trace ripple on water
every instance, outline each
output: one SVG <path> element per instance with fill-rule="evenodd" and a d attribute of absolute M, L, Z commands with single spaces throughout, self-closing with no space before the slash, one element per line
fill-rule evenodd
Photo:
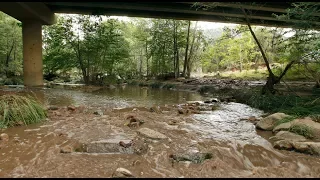
<path fill-rule="evenodd" d="M 255 116 L 258 117 L 262 115 L 263 111 L 256 109 L 250 107 L 246 105 L 238 103 L 229 103 L 227 104 L 221 104 L 221 109 L 214 111 L 208 111 L 204 114 L 195 114 L 194 117 L 197 121 L 197 122 L 192 128 L 201 132 L 204 136 L 220 140 L 234 140 L 239 141 L 239 143 L 243 142 L 251 144 L 258 144 L 263 145 L 270 144 L 269 142 L 257 134 L 255 127 L 252 123 L 245 121 L 240 121 L 241 118 L 247 118 L 251 116 Z"/>

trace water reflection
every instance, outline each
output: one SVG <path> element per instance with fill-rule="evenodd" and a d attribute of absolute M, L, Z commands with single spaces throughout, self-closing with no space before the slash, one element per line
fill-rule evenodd
<path fill-rule="evenodd" d="M 82 105 L 98 107 L 98 106 L 116 108 L 121 108 L 133 106 L 138 106 L 142 107 L 145 106 L 162 105 L 169 104 L 185 103 L 188 101 L 196 101 L 203 100 L 204 97 L 197 93 L 191 92 L 186 92 L 176 91 L 164 89 L 155 89 L 143 87 L 133 86 L 120 86 L 114 89 L 106 88 L 98 90 L 91 92 L 86 92 L 83 90 L 52 89 L 33 90 L 37 97 L 42 97 L 42 95 L 37 95 L 43 93 L 43 99 L 45 99 L 46 103 L 52 105 L 64 106 L 71 105 Z"/>

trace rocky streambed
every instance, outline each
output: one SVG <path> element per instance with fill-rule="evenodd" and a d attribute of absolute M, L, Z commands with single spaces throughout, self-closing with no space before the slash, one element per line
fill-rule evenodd
<path fill-rule="evenodd" d="M 279 114 L 263 117 L 263 112 L 235 102 L 219 102 L 216 98 L 206 102 L 196 101 L 172 105 L 120 108 L 80 106 L 50 106 L 48 112 L 48 121 L 42 124 L 10 128 L 1 131 L 0 172 L 0 177 L 320 177 L 320 160 L 317 154 L 317 149 L 299 152 L 275 149 L 274 147 L 281 149 L 296 150 L 297 143 L 309 143 L 308 145 L 298 144 L 304 147 L 313 147 L 318 142 L 313 139 L 312 144 L 298 135 L 293 136 L 284 133 L 286 128 L 273 127 L 285 114 Z M 279 139 L 274 143 L 273 138 L 264 138 L 257 133 L 256 126 L 269 130 L 280 131 L 274 136 Z M 271 124 L 272 128 L 265 128 L 264 124 Z M 288 142 L 281 145 L 282 140 Z M 300 122 L 308 120 L 296 120 Z M 313 155 L 303 154 L 308 153 Z"/>

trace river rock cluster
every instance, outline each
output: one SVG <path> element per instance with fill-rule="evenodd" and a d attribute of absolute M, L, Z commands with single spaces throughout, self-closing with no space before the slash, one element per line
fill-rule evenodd
<path fill-rule="evenodd" d="M 261 130 L 270 131 L 274 132 L 274 136 L 269 139 L 274 142 L 274 148 L 284 150 L 292 150 L 303 153 L 314 155 L 320 155 L 320 123 L 313 121 L 313 119 L 309 117 L 300 118 L 294 119 L 292 121 L 281 123 L 279 123 L 282 119 L 290 117 L 289 115 L 282 113 L 276 113 L 265 117 L 260 120 L 256 123 L 256 128 Z M 293 130 L 294 127 L 297 130 Z"/>

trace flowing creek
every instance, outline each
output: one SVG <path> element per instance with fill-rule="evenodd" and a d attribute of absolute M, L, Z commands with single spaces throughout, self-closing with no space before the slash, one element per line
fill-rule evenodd
<path fill-rule="evenodd" d="M 220 109 L 203 111 L 199 114 L 179 115 L 176 110 L 172 110 L 174 105 L 183 104 L 192 101 L 203 101 L 208 99 L 195 92 L 177 91 L 162 89 L 155 89 L 132 86 L 121 86 L 113 89 L 99 89 L 92 91 L 57 89 L 46 89 L 34 91 L 35 95 L 46 104 L 61 107 L 57 112 L 49 112 L 49 121 L 40 124 L 10 128 L 1 131 L 9 135 L 11 141 L 4 147 L 0 148 L 0 177 L 111 177 L 112 173 L 119 167 L 127 168 L 137 177 L 320 177 L 320 158 L 295 152 L 277 150 L 273 148 L 272 143 L 268 139 L 273 133 L 256 130 L 254 124 L 240 119 L 252 116 L 260 117 L 264 112 L 239 103 L 218 103 Z M 147 127 L 166 135 L 170 139 L 166 141 L 157 141 L 148 143 L 148 150 L 143 154 L 109 153 L 88 153 L 82 152 L 60 153 L 60 148 L 67 144 L 86 143 L 108 139 L 118 140 L 125 139 L 132 139 L 137 136 L 135 129 L 124 126 L 126 116 L 132 114 L 145 121 L 141 127 Z M 186 153 L 210 152 L 214 157 L 198 164 L 189 161 L 185 162 L 174 163 L 169 159 L 170 154 Z M 89 107 L 84 111 L 69 112 L 66 107 L 70 105 Z M 149 112 L 149 107 L 157 107 L 161 108 L 161 113 Z M 101 116 L 94 115 L 93 111 L 100 109 L 104 112 Z M 10 88 L 2 91 L 23 91 L 18 88 Z M 168 125 L 171 120 L 177 121 L 178 125 Z"/>

